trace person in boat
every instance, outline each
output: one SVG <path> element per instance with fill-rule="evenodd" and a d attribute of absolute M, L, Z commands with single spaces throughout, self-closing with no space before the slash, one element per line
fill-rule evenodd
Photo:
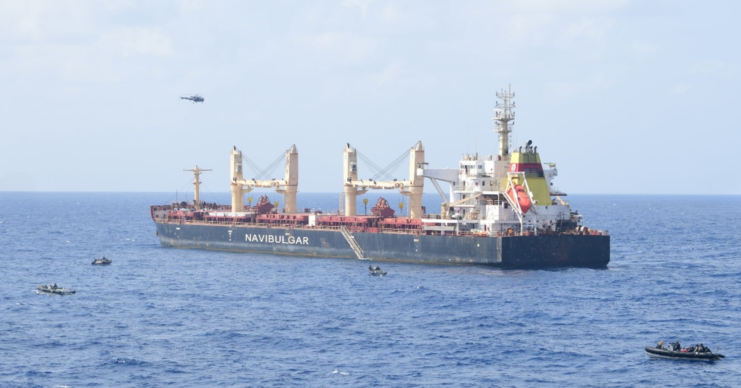
<path fill-rule="evenodd" d="M 657 346 L 658 349 L 663 350 L 663 340 L 659 341 L 659 342 Z"/>
<path fill-rule="evenodd" d="M 55 282 L 51 288 L 55 290 L 58 288 L 56 283 Z"/>
<path fill-rule="evenodd" d="M 680 351 L 681 349 L 681 347 L 679 341 L 676 341 L 674 345 L 673 343 L 673 349 L 671 350 L 676 351 Z"/>

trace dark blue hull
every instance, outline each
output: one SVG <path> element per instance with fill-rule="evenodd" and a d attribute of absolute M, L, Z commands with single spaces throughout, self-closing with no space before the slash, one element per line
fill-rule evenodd
<path fill-rule="evenodd" d="M 364 258 L 383 261 L 440 264 L 463 264 L 511 267 L 552 267 L 556 266 L 605 267 L 610 261 L 610 237 L 597 235 L 555 235 L 488 237 L 422 235 L 399 233 L 374 233 L 354 232 L 353 237 L 362 249 Z M 181 248 L 191 248 L 313 257 L 358 258 L 340 230 L 251 226 L 156 223 L 157 230 L 162 246 Z"/>

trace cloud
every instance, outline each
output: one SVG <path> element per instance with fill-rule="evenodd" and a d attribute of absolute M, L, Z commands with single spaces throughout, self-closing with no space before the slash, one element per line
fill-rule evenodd
<path fill-rule="evenodd" d="M 201 0 L 181 0 L 180 5 L 180 9 L 182 13 L 186 14 L 191 13 L 195 13 L 202 10 L 204 7 L 204 2 Z"/>
<path fill-rule="evenodd" d="M 367 15 L 368 9 L 373 0 L 343 0 L 342 5 L 349 8 L 354 7 L 358 7 L 361 11 L 361 12 L 364 19 Z"/>
<path fill-rule="evenodd" d="M 398 8 L 395 4 L 388 4 L 382 9 L 381 16 L 381 20 L 388 23 L 391 22 L 395 22 L 401 20 L 402 15 Z"/>
<path fill-rule="evenodd" d="M 674 95 L 684 95 L 690 90 L 690 86 L 686 84 L 676 84 L 670 91 L 670 93 Z"/>
<path fill-rule="evenodd" d="M 581 80 L 570 81 L 554 82 L 547 84 L 544 91 L 547 97 L 553 101 L 564 101 L 578 96 L 607 88 L 614 84 L 613 80 L 601 72 L 597 72 L 584 76 Z"/>
<path fill-rule="evenodd" d="M 720 60 L 709 60 L 695 63 L 690 67 L 690 73 L 694 75 L 718 75 L 735 77 L 738 71 L 736 66 Z"/>
<path fill-rule="evenodd" d="M 605 43 L 613 29 L 615 23 L 611 20 L 607 18 L 585 18 L 569 23 L 561 20 L 548 31 L 544 31 L 543 35 L 552 42 L 553 47 L 560 50 L 567 49 L 572 52 L 571 56 L 575 58 L 583 58 L 598 59 L 603 57 Z"/>
<path fill-rule="evenodd" d="M 0 2 L 0 41 L 25 42 L 36 42 L 64 38 L 72 34 L 79 34 L 89 26 L 87 12 L 85 6 L 63 6 L 57 2 L 29 1 L 10 1 Z"/>
<path fill-rule="evenodd" d="M 600 57 L 601 47 L 618 25 L 615 15 L 616 10 L 626 7 L 628 0 L 608 0 L 602 1 L 580 0 L 563 0 L 559 1 L 543 0 L 520 0 L 515 2 L 500 2 L 497 7 L 499 12 L 508 16 L 504 33 L 499 35 L 506 37 L 502 42 L 519 51 L 529 48 L 551 47 L 557 49 L 572 49 L 578 52 L 578 56 Z"/>
<path fill-rule="evenodd" d="M 377 44 L 375 38 L 346 34 L 335 32 L 325 32 L 327 33 L 296 35 L 292 38 L 305 48 L 324 57 L 333 62 L 350 63 L 356 63 L 366 61 L 372 59 L 375 53 Z"/>
<path fill-rule="evenodd" d="M 584 18 L 570 22 L 566 19 L 553 13 L 525 13 L 515 15 L 507 22 L 507 42 L 521 48 L 547 46 L 559 49 L 572 48 L 583 51 L 580 56 L 588 55 L 592 52 L 600 49 L 599 45 L 602 45 L 614 28 L 615 22 L 608 18 L 597 17 L 593 18 Z M 585 43 L 591 47 L 584 47 Z"/>
<path fill-rule="evenodd" d="M 554 20 L 554 16 L 543 14 L 535 15 L 517 15 L 512 17 L 507 24 L 507 37 L 509 42 L 522 45 L 539 45 L 545 43 L 552 35 L 548 32 L 552 27 Z"/>
<path fill-rule="evenodd" d="M 575 11 L 582 12 L 607 11 L 613 11 L 628 5 L 630 0 L 602 0 L 598 1 L 590 0 L 561 0 L 557 1 L 549 0 L 520 0 L 513 2 L 507 2 L 507 5 L 513 7 L 515 11 L 524 12 L 557 12 L 561 11 L 566 12 L 571 12 Z"/>
<path fill-rule="evenodd" d="M 630 45 L 629 49 L 632 54 L 639 57 L 647 57 L 656 52 L 657 50 L 657 46 L 655 43 L 648 41 L 635 41 Z"/>
<path fill-rule="evenodd" d="M 393 62 L 386 65 L 382 71 L 376 74 L 371 77 L 372 82 L 375 86 L 379 87 L 391 82 L 399 76 L 403 67 L 401 63 L 397 62 Z"/>
<path fill-rule="evenodd" d="M 578 38 L 583 38 L 591 40 L 600 40 L 605 37 L 612 24 L 610 20 L 605 20 L 585 19 L 578 22 L 569 24 L 566 29 L 566 36 L 571 39 Z"/>
<path fill-rule="evenodd" d="M 164 33 L 157 28 L 137 27 L 126 27 L 112 33 L 107 33 L 100 36 L 100 44 L 116 52 L 123 57 L 127 57 L 134 54 L 151 55 L 162 57 L 171 55 L 174 52 L 172 42 Z"/>

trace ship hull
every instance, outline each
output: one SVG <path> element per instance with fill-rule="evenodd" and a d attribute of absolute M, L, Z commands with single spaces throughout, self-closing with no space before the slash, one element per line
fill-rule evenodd
<path fill-rule="evenodd" d="M 587 267 L 606 267 L 610 259 L 610 237 L 603 235 L 554 235 L 490 237 L 423 235 L 400 233 L 376 233 L 356 232 L 351 235 L 362 249 L 364 258 L 381 261 L 438 264 L 461 264 L 509 267 L 551 267 L 564 266 Z M 161 245 L 167 247 L 262 253 L 323 258 L 358 258 L 340 230 L 251 226 L 156 223 Z"/>

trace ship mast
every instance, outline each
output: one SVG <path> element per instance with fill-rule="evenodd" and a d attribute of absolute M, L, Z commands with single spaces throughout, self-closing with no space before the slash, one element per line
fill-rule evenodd
<path fill-rule="evenodd" d="M 515 97 L 515 94 L 511 92 L 511 84 L 508 90 L 503 89 L 495 94 L 502 102 L 497 102 L 494 110 L 495 114 L 493 118 L 495 122 L 496 126 L 495 132 L 499 134 L 499 156 L 503 159 L 507 159 L 509 155 L 509 133 L 512 132 L 511 125 L 514 125 L 514 121 L 510 126 L 509 122 L 514 120 L 515 115 L 512 110 L 515 106 L 514 102 L 510 101 Z"/>
<path fill-rule="evenodd" d="M 194 204 L 195 210 L 200 210 L 200 203 L 199 188 L 201 183 L 199 178 L 202 172 L 211 171 L 213 170 L 209 169 L 201 169 L 196 165 L 195 169 L 185 169 L 182 171 L 188 171 L 193 172 L 194 176 Z"/>

